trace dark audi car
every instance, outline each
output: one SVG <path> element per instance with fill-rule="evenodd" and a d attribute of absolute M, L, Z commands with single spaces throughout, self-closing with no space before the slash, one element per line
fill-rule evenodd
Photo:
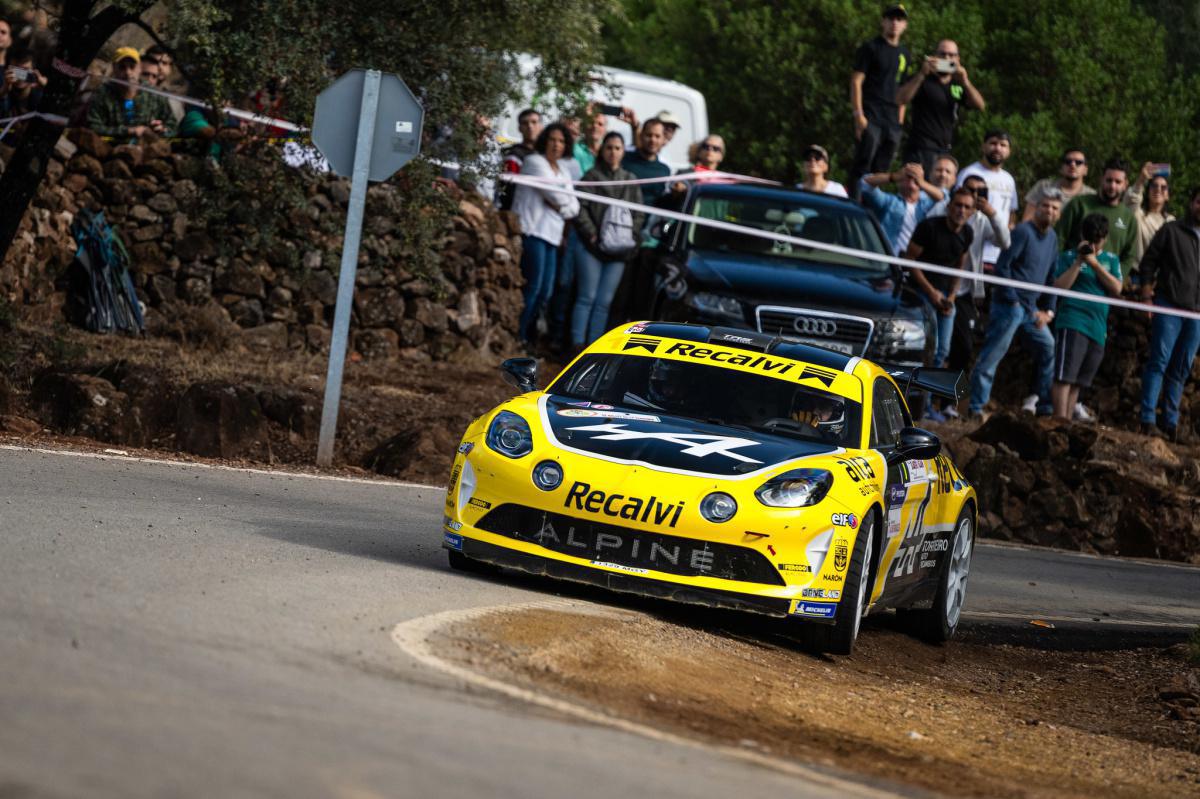
<path fill-rule="evenodd" d="M 651 318 L 748 329 L 879 361 L 908 365 L 925 364 L 934 339 L 932 309 L 905 285 L 900 268 L 885 263 L 691 223 L 671 222 L 663 226 Z M 797 190 L 710 183 L 692 187 L 684 209 L 699 216 L 883 255 L 892 254 L 880 226 L 866 209 L 846 199 Z"/>

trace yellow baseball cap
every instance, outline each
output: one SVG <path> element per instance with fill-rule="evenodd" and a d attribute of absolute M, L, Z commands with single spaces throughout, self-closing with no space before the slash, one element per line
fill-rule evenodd
<path fill-rule="evenodd" d="M 142 60 L 137 49 L 132 47 L 122 47 L 117 49 L 112 60 L 114 64 L 126 59 L 131 59 L 138 63 Z"/>

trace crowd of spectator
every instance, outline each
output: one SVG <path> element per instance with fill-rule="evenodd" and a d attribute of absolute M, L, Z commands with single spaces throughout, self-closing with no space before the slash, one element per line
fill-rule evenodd
<path fill-rule="evenodd" d="M 961 270 L 961 277 L 910 268 L 906 280 L 928 303 L 935 321 L 930 363 L 970 373 L 968 412 L 985 416 L 997 369 L 1016 338 L 1033 355 L 1034 375 L 1022 409 L 1034 413 L 1092 422 L 1094 414 L 1082 403 L 1105 355 L 1109 306 L 1027 288 L 992 285 L 971 278 L 979 273 L 1100 296 L 1137 298 L 1159 306 L 1200 311 L 1200 191 L 1191 191 L 1187 218 L 1179 222 L 1168 212 L 1170 167 L 1146 162 L 1135 175 L 1120 157 L 1105 161 L 1096 187 L 1088 185 L 1088 155 L 1078 146 L 1063 151 L 1058 175 L 1039 180 L 1022 196 L 1007 165 L 1015 146 L 1008 132 L 997 128 L 984 134 L 979 159 L 961 169 L 952 152 L 962 113 L 986 109 L 986 100 L 970 79 L 957 43 L 945 38 L 918 64 L 902 41 L 909 19 L 904 5 L 890 4 L 881 15 L 880 34 L 857 48 L 851 69 L 850 96 L 855 148 L 846 186 L 831 179 L 829 150 L 817 143 L 801 151 L 803 181 L 795 188 L 859 201 L 875 215 L 893 253 L 915 261 Z M 656 246 L 651 224 L 639 214 L 617 216 L 612 206 L 584 200 L 576 206 L 551 190 L 509 186 L 500 191 L 500 207 L 520 204 L 527 245 L 523 266 L 528 282 L 521 334 L 533 341 L 542 304 L 551 302 L 550 349 L 577 351 L 606 330 L 608 310 L 655 290 L 645 251 Z M 714 134 L 689 146 L 689 166 L 674 173 L 658 156 L 680 127 L 667 110 L 640 125 L 628 108 L 618 118 L 630 125 L 634 147 L 626 151 L 622 134 L 606 130 L 612 119 L 592 107 L 566 148 L 568 165 L 553 174 L 565 185 L 582 175 L 581 191 L 676 210 L 686 197 L 686 184 L 663 179 L 686 171 L 694 181 L 730 179 L 717 172 L 726 154 L 726 141 Z M 1178 436 L 1179 400 L 1200 343 L 1200 322 L 1154 313 L 1143 378 L 1142 431 L 1149 435 Z M 546 176 L 538 111 L 529 108 L 519 116 L 523 140 L 504 151 L 504 170 Z M 959 414 L 953 403 L 924 409 L 935 421 Z M 605 230 L 631 232 L 617 249 L 606 245 Z"/>

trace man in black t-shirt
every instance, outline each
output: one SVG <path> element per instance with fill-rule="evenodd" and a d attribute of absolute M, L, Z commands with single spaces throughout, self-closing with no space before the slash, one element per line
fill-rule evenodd
<path fill-rule="evenodd" d="M 935 55 L 926 57 L 920 71 L 896 90 L 896 101 L 902 105 L 911 103 L 910 119 L 911 125 L 904 153 L 905 162 L 921 163 L 928 174 L 937 156 L 951 152 L 960 106 L 982 111 L 985 106 L 984 98 L 970 81 L 966 71 L 961 65 L 958 45 L 950 40 L 943 40 L 938 43 Z"/>
<path fill-rule="evenodd" d="M 890 171 L 890 166 L 900 142 L 903 109 L 896 99 L 897 86 L 906 80 L 911 67 L 912 58 L 907 48 L 899 43 L 908 21 L 908 15 L 903 5 L 890 5 L 884 10 L 881 21 L 881 35 L 862 44 L 857 50 L 851 75 L 850 94 L 857 144 L 850 177 L 851 196 L 859 198 L 859 180 L 863 175 Z"/>
<path fill-rule="evenodd" d="M 975 212 L 975 193 L 961 187 L 953 193 L 945 216 L 930 217 L 917 224 L 905 254 L 906 258 L 940 266 L 964 269 L 975 232 L 967 223 Z M 933 366 L 941 367 L 948 357 L 956 309 L 955 300 L 962 278 L 939 273 L 926 273 L 913 267 L 911 274 L 916 285 L 928 298 L 937 313 L 937 339 Z"/>

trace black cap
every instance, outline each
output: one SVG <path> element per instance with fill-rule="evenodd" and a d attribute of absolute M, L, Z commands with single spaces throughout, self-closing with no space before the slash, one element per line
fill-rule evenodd
<path fill-rule="evenodd" d="M 908 19 L 908 12 L 903 4 L 892 4 L 887 6 L 886 6 L 882 14 L 883 18 L 899 18 Z"/>
<path fill-rule="evenodd" d="M 1003 129 L 993 129 L 986 132 L 982 140 L 985 142 L 991 139 L 1001 139 L 1011 144 L 1011 138 L 1009 133 Z"/>

